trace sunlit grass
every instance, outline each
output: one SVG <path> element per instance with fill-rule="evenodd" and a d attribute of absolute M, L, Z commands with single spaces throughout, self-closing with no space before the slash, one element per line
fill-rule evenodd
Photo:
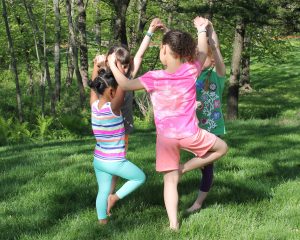
<path fill-rule="evenodd" d="M 300 161 L 300 121 L 299 108 L 300 104 L 299 83 L 299 54 L 294 53 L 291 62 L 273 67 L 257 63 L 252 66 L 252 85 L 255 91 L 240 97 L 240 113 L 242 118 L 247 119 L 227 122 L 227 134 L 224 138 L 230 149 L 227 155 L 215 164 L 215 173 L 214 184 L 202 210 L 194 215 L 186 216 L 183 211 L 191 205 L 197 194 L 200 174 L 197 170 L 184 175 L 179 186 L 180 199 L 179 212 L 182 227 L 178 233 L 168 231 L 168 221 L 163 200 L 163 186 L 162 175 L 155 172 L 155 143 L 156 137 L 154 128 L 137 120 L 135 133 L 131 135 L 127 158 L 143 169 L 147 176 L 147 181 L 143 186 L 118 204 L 113 210 L 113 214 L 107 226 L 98 226 L 95 208 L 95 200 L 97 192 L 97 185 L 92 164 L 93 150 L 95 142 L 93 136 L 79 139 L 26 144 L 0 147 L 0 239 L 82 239 L 86 240 L 93 239 L 196 239 L 299 239 L 300 229 Z M 186 160 L 192 155 L 182 152 L 182 161 Z M 123 183 L 122 179 L 118 186 Z"/>
<path fill-rule="evenodd" d="M 162 239 L 297 239 L 299 232 L 300 196 L 299 183 L 300 163 L 299 165 L 300 147 L 299 121 L 289 120 L 288 124 L 280 124 L 278 119 L 260 120 L 236 121 L 228 123 L 228 133 L 225 139 L 231 147 L 228 155 L 216 163 L 214 185 L 202 211 L 191 216 L 186 216 L 182 213 L 192 202 L 196 196 L 200 172 L 195 171 L 183 176 L 179 189 L 181 229 L 179 233 L 171 233 L 167 227 L 167 217 L 164 206 L 162 176 L 155 172 L 155 130 L 138 130 L 132 135 L 128 154 L 128 158 L 144 169 L 148 181 L 138 190 L 117 205 L 107 226 L 98 226 L 95 209 L 95 199 L 97 187 L 92 165 L 93 138 L 61 142 L 50 142 L 43 145 L 24 145 L 0 148 L 1 158 L 1 201 L 0 205 L 1 223 L 0 239 Z M 187 153 L 182 153 L 183 161 L 191 156 Z"/>

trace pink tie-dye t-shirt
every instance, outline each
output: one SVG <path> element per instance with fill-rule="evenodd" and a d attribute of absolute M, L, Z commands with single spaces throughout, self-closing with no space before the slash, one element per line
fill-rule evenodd
<path fill-rule="evenodd" d="M 176 138 L 178 139 L 188 137 L 196 133 L 198 128 L 198 121 L 196 115 L 196 93 L 195 82 L 201 71 L 201 67 L 199 62 L 193 63 L 183 63 L 175 73 L 169 73 L 163 70 L 150 71 L 138 78 L 150 95 L 154 110 L 154 115 L 157 132 L 159 134 L 169 138 Z"/>

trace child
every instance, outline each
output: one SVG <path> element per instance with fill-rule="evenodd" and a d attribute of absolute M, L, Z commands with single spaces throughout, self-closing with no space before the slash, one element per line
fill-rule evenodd
<path fill-rule="evenodd" d="M 222 56 L 219 48 L 219 44 L 216 32 L 214 30 L 212 23 L 209 21 L 207 28 L 207 32 L 209 44 L 208 55 L 203 67 L 203 70 L 196 83 L 197 95 L 197 100 L 200 106 L 197 110 L 197 115 L 199 122 L 199 127 L 208 131 L 218 136 L 225 134 L 225 128 L 221 102 L 222 102 L 222 95 L 224 87 L 225 75 L 226 71 Z M 212 184 L 213 178 L 213 162 L 205 167 L 201 168 L 202 174 L 198 196 L 197 198 L 191 207 L 187 209 L 187 213 L 192 213 L 200 209 L 201 209 L 203 203 L 207 196 Z"/>
<path fill-rule="evenodd" d="M 121 73 L 130 79 L 135 77 L 140 67 L 142 62 L 143 56 L 150 43 L 151 38 L 155 31 L 159 29 L 163 28 L 163 24 L 161 23 L 160 19 L 156 18 L 151 21 L 147 34 L 144 38 L 139 48 L 132 61 L 129 50 L 126 45 L 117 45 L 110 48 L 106 56 L 112 55 L 111 54 L 115 53 L 117 61 L 117 66 Z M 125 139 L 126 149 L 128 148 L 128 144 L 129 136 L 133 129 L 133 105 L 132 107 L 133 99 L 133 91 L 126 91 L 125 96 L 124 103 L 121 109 L 124 118 L 125 134 Z M 103 61 L 99 64 L 101 68 L 108 69 L 106 62 L 107 61 Z"/>
<path fill-rule="evenodd" d="M 96 56 L 96 59 L 98 59 L 97 67 L 109 70 L 106 58 L 114 52 L 117 60 L 117 66 L 121 73 L 130 78 L 134 78 L 138 71 L 140 67 L 142 62 L 143 56 L 150 43 L 151 38 L 155 31 L 164 27 L 160 19 L 156 18 L 151 21 L 147 34 L 144 38 L 135 56 L 132 61 L 129 50 L 126 45 L 117 45 L 110 48 L 106 56 L 100 55 Z M 127 151 L 128 147 L 129 135 L 133 129 L 133 95 L 133 91 L 126 91 L 123 106 L 122 104 L 121 111 L 124 119 L 125 133 L 125 146 Z M 117 177 L 113 176 L 112 184 L 110 193 L 113 193 L 117 182 Z M 98 68 L 94 69 L 97 73 Z"/>
<path fill-rule="evenodd" d="M 216 160 L 225 154 L 227 150 L 227 146 L 225 142 L 214 135 L 204 130 L 198 129 L 198 123 L 195 111 L 196 107 L 196 95 L 195 82 L 201 70 L 201 65 L 205 60 L 207 52 L 206 29 L 208 22 L 205 18 L 198 17 L 193 21 L 198 31 L 198 54 L 196 54 L 197 45 L 192 37 L 187 33 L 181 31 L 175 30 L 168 31 L 163 37 L 160 49 L 160 57 L 161 63 L 165 66 L 164 70 L 151 71 L 138 78 L 129 81 L 118 69 L 116 65 L 116 59 L 113 53 L 108 58 L 109 66 L 113 73 L 121 88 L 125 90 L 135 90 L 145 88 L 150 94 L 154 110 L 155 121 L 157 133 L 156 152 L 156 171 L 164 173 L 164 199 L 171 229 L 176 230 L 180 227 L 177 219 L 178 197 L 177 187 L 180 175 L 193 169 L 202 167 Z M 196 157 L 188 161 L 182 165 L 179 164 L 180 153 L 180 149 L 186 149 L 195 153 Z"/>
<path fill-rule="evenodd" d="M 110 215 L 110 210 L 119 199 L 122 199 L 145 182 L 145 175 L 142 170 L 125 158 L 125 132 L 123 120 L 120 110 L 124 100 L 125 93 L 118 85 L 112 73 L 107 72 L 103 69 L 97 73 L 98 63 L 101 58 L 99 57 L 94 60 L 94 68 L 92 76 L 93 81 L 89 81 L 89 86 L 92 88 L 90 96 L 90 101 L 92 116 L 92 127 L 97 143 L 94 152 L 94 167 L 98 184 L 98 192 L 96 202 L 96 206 L 99 224 L 107 224 L 107 215 Z M 122 177 L 129 180 L 114 194 L 110 194 L 111 184 L 113 175 Z"/>

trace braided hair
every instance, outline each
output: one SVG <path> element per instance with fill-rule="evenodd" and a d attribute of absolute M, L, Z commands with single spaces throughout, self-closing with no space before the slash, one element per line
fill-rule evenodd
<path fill-rule="evenodd" d="M 112 72 L 108 71 L 106 71 L 103 69 L 101 69 L 98 74 L 98 75 L 93 81 L 89 80 L 88 82 L 88 86 L 91 88 L 95 89 L 98 94 L 102 95 L 104 92 L 106 88 L 111 87 L 114 89 L 116 89 L 118 85 L 118 84 L 113 75 Z"/>

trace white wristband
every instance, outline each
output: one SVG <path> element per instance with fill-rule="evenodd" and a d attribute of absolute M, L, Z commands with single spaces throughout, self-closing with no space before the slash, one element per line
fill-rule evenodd
<path fill-rule="evenodd" d="M 197 34 L 199 34 L 203 32 L 207 32 L 207 30 L 205 29 L 202 29 L 198 30 Z"/>
<path fill-rule="evenodd" d="M 147 31 L 146 34 L 148 36 L 151 38 L 152 37 L 154 33 Z"/>

